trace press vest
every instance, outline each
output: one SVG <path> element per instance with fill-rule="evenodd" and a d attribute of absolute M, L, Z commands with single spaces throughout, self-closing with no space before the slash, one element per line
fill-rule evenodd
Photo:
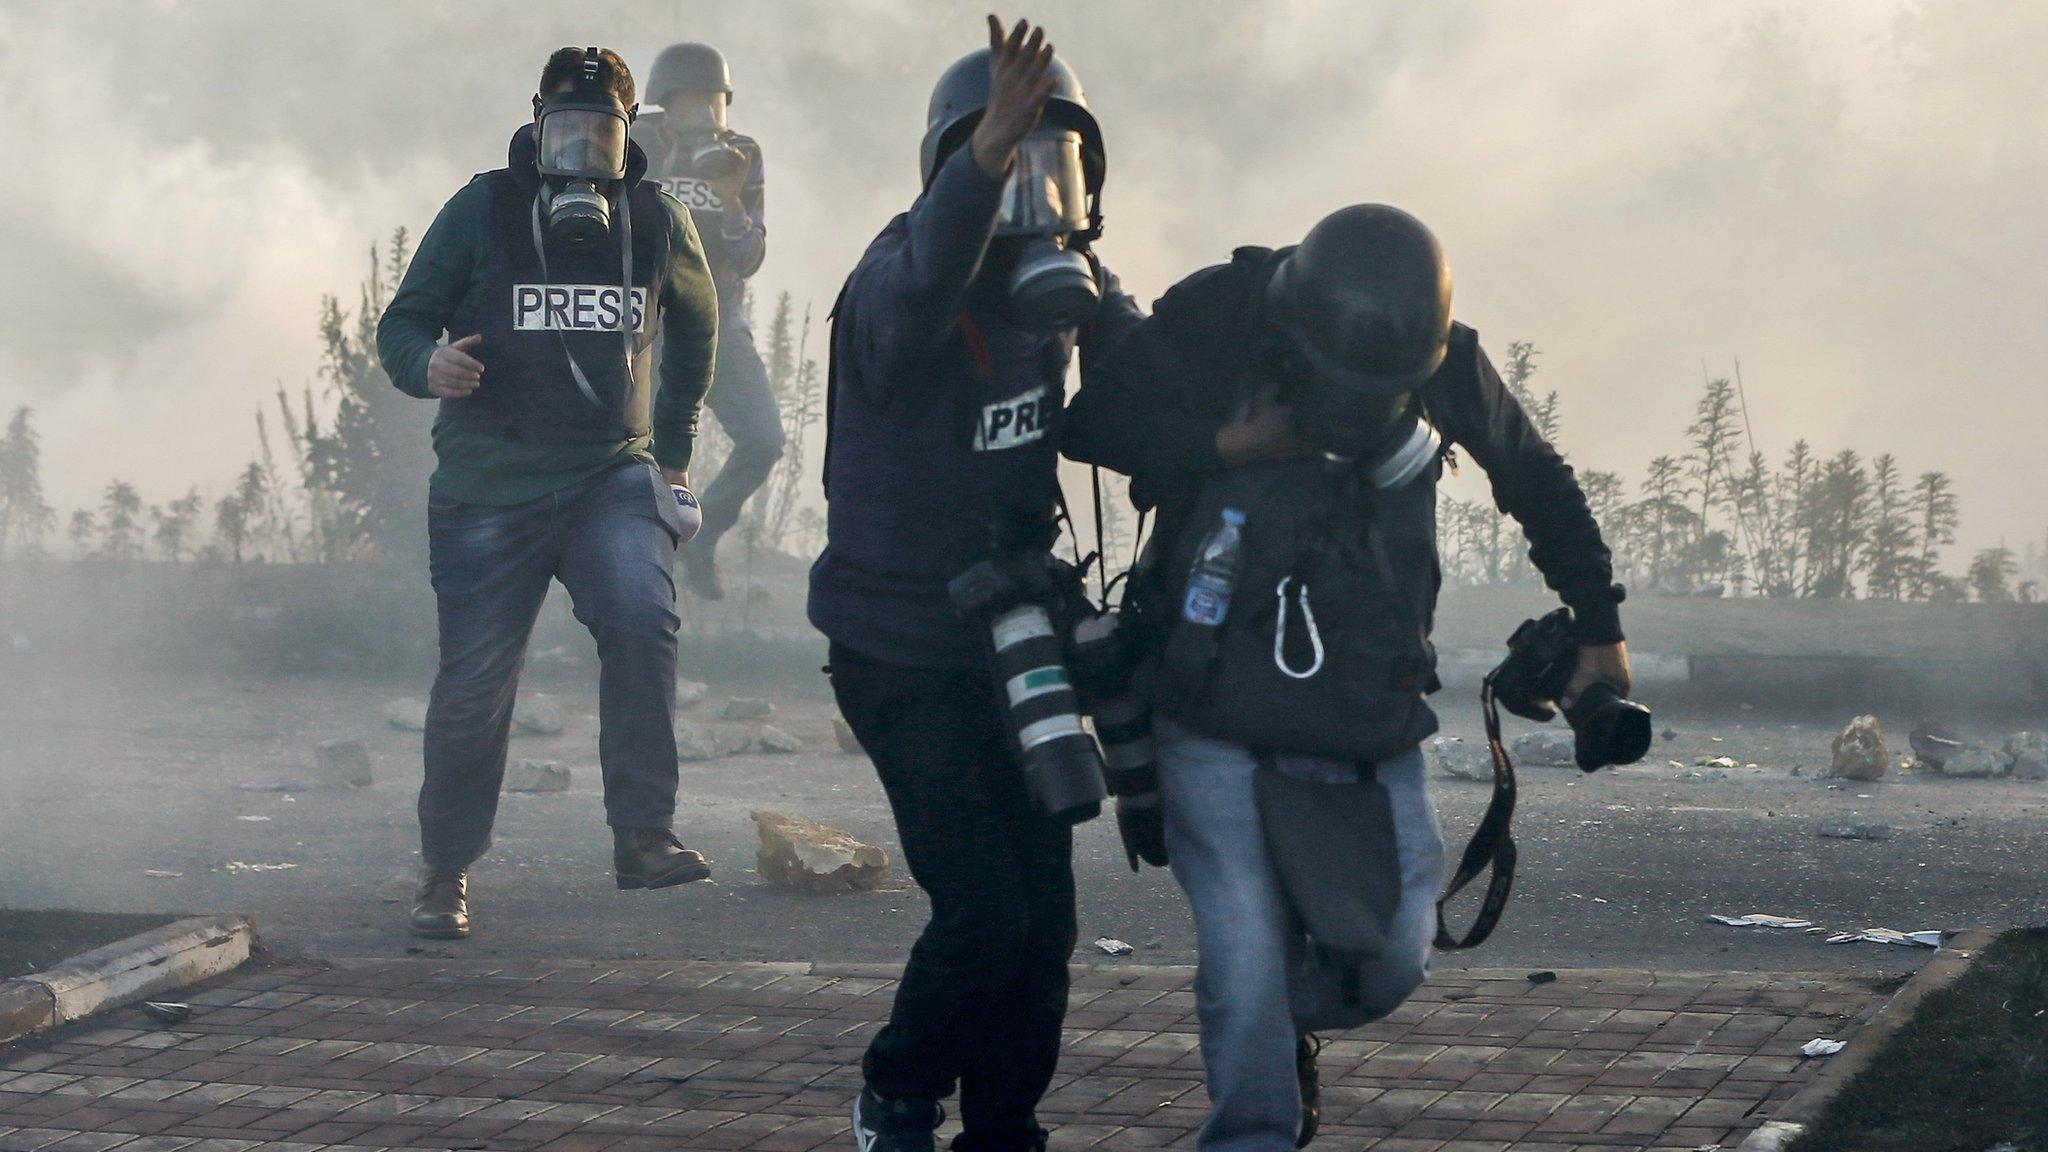
<path fill-rule="evenodd" d="M 657 332 L 661 290 L 674 242 L 671 213 L 661 204 L 658 187 L 644 182 L 629 185 L 632 243 L 630 293 L 622 248 L 625 221 L 615 198 L 611 234 L 604 242 L 576 248 L 546 240 L 544 212 L 539 222 L 546 263 L 536 245 L 535 184 L 502 169 L 476 177 L 490 186 L 482 275 L 448 325 L 451 340 L 479 332 L 484 339 L 472 355 L 485 365 L 482 387 L 468 397 L 440 401 L 444 417 L 492 423 L 515 439 L 551 442 L 621 441 L 650 433 L 651 355 Z M 570 365 L 572 356 L 595 398 L 586 395 Z"/>

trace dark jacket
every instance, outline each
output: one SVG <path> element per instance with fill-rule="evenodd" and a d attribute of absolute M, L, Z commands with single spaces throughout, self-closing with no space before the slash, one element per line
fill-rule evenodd
<path fill-rule="evenodd" d="M 728 130 L 720 138 L 745 158 L 745 170 L 732 181 L 709 180 L 691 167 L 689 154 L 678 139 L 663 130 L 664 112 L 657 110 L 644 113 L 634 122 L 631 137 L 648 154 L 648 177 L 684 205 L 695 219 L 715 278 L 722 306 L 737 311 L 743 302 L 742 282 L 757 273 L 766 255 L 765 168 L 760 144 L 752 137 Z"/>
<path fill-rule="evenodd" d="M 835 308 L 831 340 L 831 406 L 825 480 L 829 505 L 827 546 L 811 570 L 810 620 L 831 639 L 878 660 L 916 666 L 967 666 L 983 661 L 983 638 L 951 608 L 945 584 L 991 551 L 994 524 L 1045 515 L 1053 503 L 1065 375 L 1077 347 L 1084 375 L 1142 315 L 1105 269 L 1102 300 L 1091 322 L 1076 330 L 1047 333 L 1018 327 L 1005 307 L 1006 274 L 990 247 L 1004 181 L 986 176 L 963 148 L 946 162 L 911 210 L 886 226 L 851 273 Z"/>
<path fill-rule="evenodd" d="M 1091 374 L 1069 408 L 1063 449 L 1073 457 L 1133 476 L 1132 495 L 1141 508 L 1158 508 L 1160 531 L 1172 533 L 1187 514 L 1207 477 L 1221 470 L 1213 439 L 1248 396 L 1257 302 L 1277 253 L 1249 248 L 1237 251 L 1231 263 L 1199 270 L 1168 291 L 1155 305 L 1153 314 L 1122 341 L 1115 355 Z M 1618 606 L 1625 592 L 1613 579 L 1611 557 L 1570 466 L 1539 434 L 1487 358 L 1473 329 L 1455 324 L 1445 365 L 1422 387 L 1423 407 L 1448 444 L 1459 448 L 1486 471 L 1498 507 L 1522 524 L 1534 566 L 1577 616 L 1579 639 L 1590 644 L 1621 641 Z M 1437 560 L 1431 545 L 1427 558 L 1425 624 L 1433 615 Z M 1422 481 L 1430 490 L 1414 517 L 1433 519 L 1435 469 Z"/>

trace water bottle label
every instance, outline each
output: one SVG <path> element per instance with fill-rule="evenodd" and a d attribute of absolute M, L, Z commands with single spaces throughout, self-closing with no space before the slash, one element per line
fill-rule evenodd
<path fill-rule="evenodd" d="M 1209 626 L 1220 625 L 1225 616 L 1228 606 L 1228 596 L 1218 589 L 1198 584 L 1188 589 L 1184 606 L 1184 615 L 1187 620 L 1198 625 Z"/>

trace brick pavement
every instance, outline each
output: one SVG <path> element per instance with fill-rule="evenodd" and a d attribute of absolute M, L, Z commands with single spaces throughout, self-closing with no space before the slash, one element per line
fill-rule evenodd
<path fill-rule="evenodd" d="M 412 959 L 245 969 L 193 991 L 194 1017 L 174 1030 L 153 1026 L 134 1008 L 0 1049 L 0 1152 L 302 1152 L 408 1148 L 636 1152 L 683 1148 L 785 1152 L 850 1147 L 844 1118 L 858 1084 L 858 1057 L 894 993 L 889 969 L 854 965 L 677 963 L 495 965 Z M 1319 1148 L 1411 1152 L 1566 1152 L 1572 1150 L 1731 1148 L 1806 1078 L 1797 1047 L 1815 1036 L 1847 1036 L 1882 1002 L 1862 979 L 1569 970 L 1539 986 L 1517 971 L 1445 971 L 1388 1021 L 1331 1040 L 1324 1050 L 1325 1120 Z M 1205 1107 L 1187 967 L 1078 967 L 1065 1058 L 1041 1113 L 1056 1150 L 1190 1148 Z"/>

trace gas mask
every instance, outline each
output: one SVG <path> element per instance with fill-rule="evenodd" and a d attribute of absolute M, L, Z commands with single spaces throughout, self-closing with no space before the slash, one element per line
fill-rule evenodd
<path fill-rule="evenodd" d="M 1019 147 L 1003 192 L 995 234 L 1017 245 L 1007 284 L 1012 315 L 1024 326 L 1044 331 L 1081 326 L 1093 312 L 1101 296 L 1093 265 L 1082 249 L 1081 235 L 1091 227 L 1079 132 L 1050 126 L 1033 132 Z"/>
<path fill-rule="evenodd" d="M 746 156 L 728 142 L 726 119 L 726 95 L 721 92 L 682 93 L 672 93 L 663 104 L 663 130 L 684 150 L 690 172 L 709 180 L 728 179 L 738 173 L 746 163 Z"/>
<path fill-rule="evenodd" d="M 609 236 L 611 205 L 604 186 L 625 178 L 628 128 L 638 108 L 626 108 L 599 82 L 599 49 L 588 48 L 571 90 L 535 95 L 537 164 L 545 185 L 544 202 L 549 236 L 560 242 L 578 246 L 600 241 Z"/>
<path fill-rule="evenodd" d="M 1424 416 L 1413 392 L 1376 394 L 1350 387 L 1320 374 L 1286 337 L 1275 334 L 1268 342 L 1263 357 L 1267 377 L 1279 384 L 1280 398 L 1292 412 L 1295 424 L 1316 451 L 1332 462 L 1358 466 L 1377 490 L 1401 489 L 1421 476 L 1442 450 L 1442 437 Z"/>

